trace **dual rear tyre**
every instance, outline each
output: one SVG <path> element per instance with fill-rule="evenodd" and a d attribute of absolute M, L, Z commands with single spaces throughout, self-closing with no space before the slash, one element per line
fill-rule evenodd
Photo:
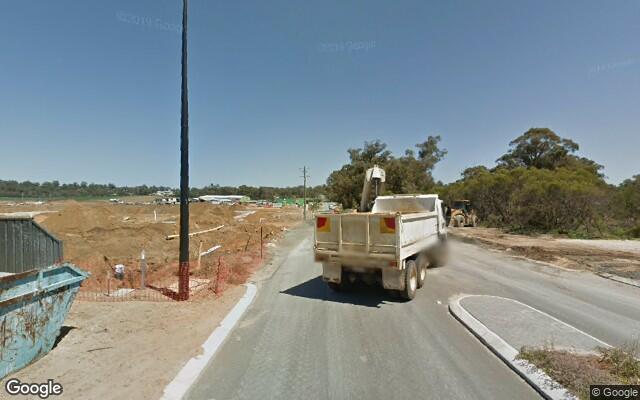
<path fill-rule="evenodd" d="M 437 246 L 430 251 L 421 253 L 416 260 L 408 260 L 405 265 L 405 269 L 406 269 L 404 278 L 405 282 L 405 287 L 401 294 L 403 298 L 410 300 L 414 298 L 416 293 L 416 290 L 423 287 L 426 281 L 427 269 L 429 267 L 440 267 L 445 265 L 448 260 L 448 248 L 446 240 L 442 240 Z"/>
<path fill-rule="evenodd" d="M 405 272 L 404 276 L 405 282 L 404 289 L 401 293 L 402 297 L 407 300 L 412 300 L 415 296 L 416 292 L 418 288 L 418 284 L 419 274 L 417 265 L 414 260 L 408 260 L 405 265 Z"/>
<path fill-rule="evenodd" d="M 447 256 L 447 249 L 445 244 L 442 244 L 431 253 L 423 253 L 415 260 L 408 260 L 405 265 L 404 284 L 404 289 L 400 291 L 401 296 L 407 300 L 411 300 L 415 298 L 417 289 L 422 288 L 426 280 L 427 270 L 427 266 L 432 266 L 437 267 L 445 264 Z M 342 283 L 327 282 L 328 287 L 335 292 L 343 291 L 348 288 L 348 280 L 343 275 Z"/>
<path fill-rule="evenodd" d="M 429 263 L 428 255 L 425 253 L 421 253 L 416 260 L 416 264 L 418 271 L 418 278 L 417 287 L 422 288 L 426 280 L 427 270 Z"/>

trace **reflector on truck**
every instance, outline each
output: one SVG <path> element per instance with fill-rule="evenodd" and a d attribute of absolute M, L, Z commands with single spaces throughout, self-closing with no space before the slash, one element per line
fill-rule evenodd
<path fill-rule="evenodd" d="M 326 217 L 317 217 L 316 222 L 316 227 L 318 232 L 330 232 L 331 228 L 330 219 Z"/>
<path fill-rule="evenodd" d="M 395 233 L 396 227 L 396 221 L 395 217 L 392 217 L 388 218 L 381 218 L 380 221 L 380 233 Z"/>

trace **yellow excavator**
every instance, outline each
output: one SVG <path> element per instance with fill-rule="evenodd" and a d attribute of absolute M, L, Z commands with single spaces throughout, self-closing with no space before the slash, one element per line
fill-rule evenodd
<path fill-rule="evenodd" d="M 455 200 L 452 205 L 449 219 L 450 221 L 450 226 L 457 227 L 476 227 L 478 223 L 478 218 L 475 209 L 473 208 L 470 200 Z"/>

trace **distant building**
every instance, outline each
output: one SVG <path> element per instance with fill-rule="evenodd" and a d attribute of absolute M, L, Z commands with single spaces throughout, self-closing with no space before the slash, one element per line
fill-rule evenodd
<path fill-rule="evenodd" d="M 174 197 L 169 197 L 167 198 L 159 198 L 154 200 L 154 203 L 157 204 L 163 204 L 167 205 L 180 204 L 180 200 Z"/>
<path fill-rule="evenodd" d="M 240 195 L 204 195 L 197 198 L 201 201 L 208 202 L 216 204 L 231 204 L 244 203 L 250 201 L 250 199 L 248 196 Z"/>
<path fill-rule="evenodd" d="M 154 194 L 157 196 L 164 197 L 169 197 L 174 195 L 174 192 L 171 190 L 166 190 L 164 191 L 158 191 Z"/>

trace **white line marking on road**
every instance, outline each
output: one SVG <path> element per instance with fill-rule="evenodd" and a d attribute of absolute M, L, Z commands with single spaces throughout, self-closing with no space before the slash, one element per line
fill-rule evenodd
<path fill-rule="evenodd" d="M 202 345 L 203 350 L 202 354 L 192 358 L 188 361 L 169 385 L 165 389 L 161 400 L 177 400 L 182 399 L 204 369 L 213 358 L 229 334 L 252 302 L 256 295 L 257 291 L 257 287 L 251 283 L 245 283 L 247 288 L 244 295 Z"/>

